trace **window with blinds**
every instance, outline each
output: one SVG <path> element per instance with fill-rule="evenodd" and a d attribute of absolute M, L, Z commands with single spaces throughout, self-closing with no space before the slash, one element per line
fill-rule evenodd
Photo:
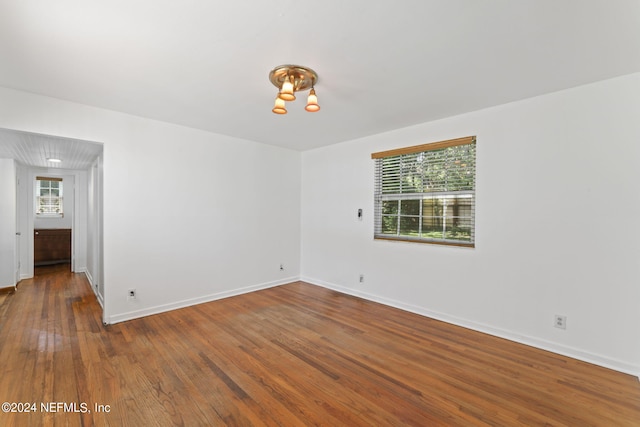
<path fill-rule="evenodd" d="M 36 177 L 36 189 L 35 193 L 36 197 L 35 204 L 35 211 L 36 215 L 46 217 L 61 217 L 64 215 L 63 208 L 63 183 L 61 178 L 47 177 Z"/>
<path fill-rule="evenodd" d="M 375 238 L 475 247 L 475 179 L 476 137 L 466 137 L 457 139 L 375 153 L 371 154 L 375 162 Z"/>

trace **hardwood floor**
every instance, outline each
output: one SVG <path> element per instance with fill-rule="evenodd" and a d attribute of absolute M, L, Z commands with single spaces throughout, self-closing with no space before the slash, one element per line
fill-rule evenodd
<path fill-rule="evenodd" d="M 24 409 L 27 402 L 32 412 L 0 413 L 0 426 L 123 426 L 312 425 L 381 426 L 413 425 L 418 426 L 537 426 L 640 426 L 640 382 L 634 377 L 300 282 L 106 327 L 102 326 L 99 306 L 84 276 L 54 267 L 39 268 L 34 279 L 22 281 L 0 306 L 0 402 L 16 402 L 14 409 Z"/>

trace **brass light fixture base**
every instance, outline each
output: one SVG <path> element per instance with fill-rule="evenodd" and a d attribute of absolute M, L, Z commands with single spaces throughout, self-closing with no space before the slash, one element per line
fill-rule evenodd
<path fill-rule="evenodd" d="M 289 79 L 293 85 L 294 92 L 306 90 L 312 88 L 317 83 L 318 77 L 317 73 L 311 69 L 306 67 L 295 65 L 282 65 L 274 68 L 269 74 L 269 78 L 273 85 L 279 89 L 282 88 L 283 84 L 286 79 Z"/>

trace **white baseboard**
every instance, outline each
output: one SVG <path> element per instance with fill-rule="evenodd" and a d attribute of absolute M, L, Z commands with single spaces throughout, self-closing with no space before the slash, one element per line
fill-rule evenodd
<path fill-rule="evenodd" d="M 95 285 L 93 279 L 92 275 L 91 274 L 88 270 L 85 270 L 84 273 L 87 278 L 88 281 L 92 290 L 93 290 Z M 95 291 L 94 289 L 94 293 L 96 293 Z"/>
<path fill-rule="evenodd" d="M 78 273 L 84 273 L 90 285 L 90 287 L 95 295 L 97 300 L 104 311 L 104 303 L 102 295 L 100 295 L 98 291 L 95 283 L 91 274 L 87 269 L 82 269 L 84 270 Z"/>
<path fill-rule="evenodd" d="M 152 315 L 170 311 L 195 305 L 214 301 L 273 287 L 282 285 L 300 280 L 297 276 L 282 279 L 275 281 L 258 284 L 232 290 L 217 293 L 167 304 L 147 308 L 109 316 L 105 321 L 108 324 L 113 324 Z"/>
<path fill-rule="evenodd" d="M 515 332 L 494 327 L 443 313 L 436 312 L 417 306 L 356 290 L 309 277 L 301 277 L 299 280 L 312 284 L 396 308 L 466 328 L 537 348 L 600 366 L 635 376 L 640 379 L 640 366 L 631 364 L 612 358 L 592 353 L 568 346 L 538 338 L 525 335 Z"/>

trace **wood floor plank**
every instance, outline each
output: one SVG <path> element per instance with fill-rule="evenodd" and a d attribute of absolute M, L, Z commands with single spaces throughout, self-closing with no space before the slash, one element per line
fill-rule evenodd
<path fill-rule="evenodd" d="M 443 426 L 640 426 L 640 382 L 634 377 L 537 349 L 300 282 L 109 326 L 102 325 L 100 308 L 84 276 L 70 272 L 66 266 L 38 267 L 35 278 L 21 282 L 17 291 L 0 299 L 0 401 L 37 404 L 35 412 L 0 412 L 0 426 L 113 426 L 126 425 L 165 426 L 176 425 L 195 426 L 228 425 L 267 426 L 339 425 L 352 426 L 388 425 Z"/>

